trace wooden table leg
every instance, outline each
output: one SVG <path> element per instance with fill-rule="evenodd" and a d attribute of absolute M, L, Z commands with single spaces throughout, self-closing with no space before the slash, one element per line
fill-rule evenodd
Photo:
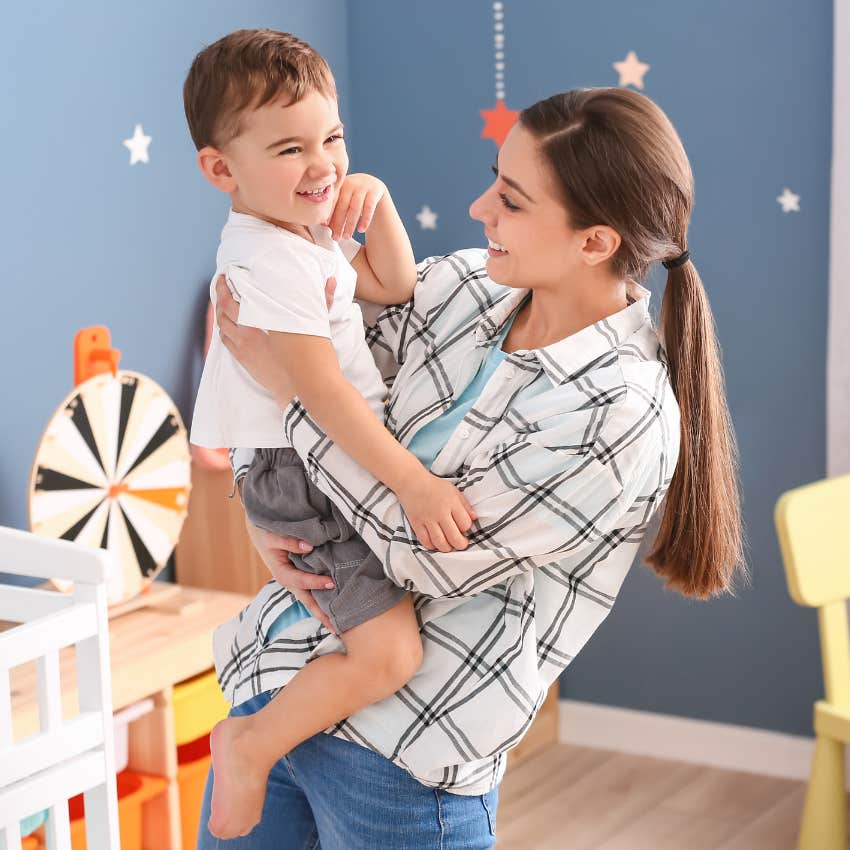
<path fill-rule="evenodd" d="M 177 755 L 172 698 L 172 688 L 169 687 L 153 695 L 155 709 L 130 725 L 129 730 L 128 768 L 140 772 L 166 777 L 168 784 L 166 790 L 146 803 L 142 811 L 142 850 L 181 850 L 182 843 L 179 798 L 177 779 Z"/>

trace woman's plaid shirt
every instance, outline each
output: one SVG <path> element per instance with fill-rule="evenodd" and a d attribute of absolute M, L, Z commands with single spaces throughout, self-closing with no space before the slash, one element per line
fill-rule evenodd
<path fill-rule="evenodd" d="M 418 674 L 398 693 L 357 713 L 329 731 L 384 755 L 425 784 L 463 794 L 484 794 L 502 779 L 506 752 L 524 736 L 555 677 L 568 665 L 610 611 L 651 517 L 669 485 L 679 449 L 679 412 L 669 381 L 665 357 L 648 313 L 649 291 L 629 284 L 629 307 L 545 348 L 508 354 L 436 459 L 431 471 L 456 483 L 479 515 L 466 550 L 443 554 L 420 548 L 394 494 L 332 444 L 296 400 L 284 414 L 285 432 L 318 486 L 333 498 L 372 549 L 384 559 L 387 576 L 415 593 L 425 659 Z M 366 335 L 390 388 L 385 417 L 387 427 L 406 446 L 419 428 L 450 408 L 498 340 L 499 331 L 527 293 L 494 284 L 485 272 L 486 252 L 469 250 L 422 262 L 413 301 L 385 309 Z M 271 581 L 239 617 L 219 628 L 215 640 L 216 666 L 225 697 L 237 704 L 258 693 L 282 687 L 310 659 L 341 647 L 312 617 L 298 622 L 266 645 L 266 629 L 294 598 Z M 251 458 L 236 453 L 233 466 L 238 476 Z"/>

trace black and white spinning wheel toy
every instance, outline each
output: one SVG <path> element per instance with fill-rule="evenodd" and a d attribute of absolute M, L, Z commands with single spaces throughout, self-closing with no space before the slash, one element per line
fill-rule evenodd
<path fill-rule="evenodd" d="M 168 561 L 186 516 L 190 486 L 190 457 L 186 431 L 176 407 L 164 390 L 149 377 L 130 371 L 111 371 L 89 378 L 78 385 L 60 405 L 50 421 L 38 447 L 32 469 L 29 493 L 30 526 L 34 533 L 107 549 L 115 554 L 121 571 L 109 579 L 108 595 L 110 605 L 128 600 L 145 588 Z M 53 582 L 63 590 L 68 587 L 58 580 Z"/>

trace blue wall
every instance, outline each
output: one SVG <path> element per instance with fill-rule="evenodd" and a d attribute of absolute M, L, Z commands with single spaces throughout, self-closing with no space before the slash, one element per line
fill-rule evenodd
<path fill-rule="evenodd" d="M 242 0 L 237 4 L 220 0 L 61 3 L 7 4 L 3 11 L 4 46 L 0 54 L 0 133 L 5 168 L 3 204 L 0 213 L 3 332 L 0 337 L 4 394 L 0 457 L 0 524 L 25 527 L 29 468 L 44 425 L 73 384 L 72 343 L 76 330 L 97 323 L 110 327 L 114 346 L 122 351 L 121 367 L 146 373 L 164 386 L 186 417 L 192 410 L 192 372 L 198 368 L 206 293 L 228 200 L 206 183 L 199 172 L 183 113 L 182 84 L 192 59 L 199 49 L 236 28 L 265 27 L 293 30 L 325 54 L 337 76 L 345 121 L 349 102 L 347 8 L 344 0 Z M 121 141 L 132 136 L 136 122 L 152 137 L 148 163 L 130 166 L 130 154 Z"/>
<path fill-rule="evenodd" d="M 549 94 L 579 86 L 616 85 L 619 77 L 611 65 L 633 50 L 650 66 L 644 89 L 672 118 L 689 153 L 696 179 L 696 208 L 690 235 L 691 249 L 711 297 L 724 354 L 729 398 L 741 449 L 741 474 L 753 583 L 740 597 L 699 604 L 666 593 L 648 568 L 635 566 L 611 615 L 562 679 L 562 694 L 570 698 L 810 735 L 812 701 L 821 690 L 815 617 L 788 599 L 772 522 L 772 508 L 780 491 L 825 474 L 824 412 L 828 210 L 832 58 L 831 4 L 759 0 L 705 4 L 661 2 L 564 3 L 547 0 L 504 0 L 507 107 L 517 109 Z M 492 141 L 480 138 L 480 110 L 494 105 L 492 4 L 487 0 L 433 0 L 425 5 L 372 0 L 357 4 L 350 20 L 354 126 L 362 168 L 373 169 L 389 183 L 414 239 L 417 257 L 482 243 L 481 226 L 467 218 L 467 205 L 488 183 L 496 149 Z M 784 214 L 775 199 L 786 185 L 801 196 L 801 212 Z M 426 203 L 439 214 L 438 231 L 421 231 L 414 215 Z M 660 304 L 661 287 L 653 280 L 654 302 Z"/>
<path fill-rule="evenodd" d="M 4 8 L 5 49 L 0 55 L 0 130 L 5 157 L 6 201 L 0 216 L 4 253 L 2 372 L 6 379 L 0 458 L 0 524 L 24 527 L 29 465 L 43 426 L 71 384 L 71 342 L 76 329 L 96 322 L 109 325 L 125 366 L 153 376 L 187 413 L 199 342 L 203 295 L 226 205 L 200 178 L 182 114 L 181 84 L 189 63 L 200 46 L 239 26 L 268 26 L 294 30 L 326 54 L 337 75 L 356 170 L 372 170 L 388 181 L 414 240 L 417 257 L 482 243 L 481 227 L 467 218 L 468 204 L 488 183 L 496 146 L 480 137 L 479 110 L 493 107 L 493 26 L 490 0 L 431 0 L 427 5 L 380 0 L 244 0 L 239 3 L 94 2 L 69 6 L 54 2 Z M 515 109 L 568 87 L 617 84 L 612 64 L 632 49 L 651 66 L 644 91 L 669 113 L 689 150 L 698 190 L 690 244 L 712 301 L 725 358 L 729 396 L 741 449 L 743 494 L 754 583 L 737 598 L 699 604 L 666 593 L 647 567 L 634 568 L 611 616 L 562 679 L 562 693 L 571 698 L 805 734 L 811 731 L 811 703 L 821 689 L 815 618 L 788 599 L 772 524 L 772 507 L 780 491 L 824 474 L 824 393 L 832 35 L 831 4 L 757 1 L 683 5 L 668 2 L 576 4 L 542 0 L 504 0 L 507 104 Z M 149 164 L 132 166 L 122 142 L 137 122 L 153 137 Z M 787 186 L 801 195 L 801 212 L 784 214 L 774 199 Z M 439 214 L 437 231 L 421 231 L 414 215 L 425 203 Z M 655 303 L 660 303 L 659 280 L 652 280 Z"/>

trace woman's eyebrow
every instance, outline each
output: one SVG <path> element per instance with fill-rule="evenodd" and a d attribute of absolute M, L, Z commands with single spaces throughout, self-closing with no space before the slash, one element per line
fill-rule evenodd
<path fill-rule="evenodd" d="M 509 186 L 526 198 L 530 203 L 536 203 L 522 188 L 517 182 L 506 176 L 498 169 L 498 160 L 494 170 L 499 177 Z"/>

